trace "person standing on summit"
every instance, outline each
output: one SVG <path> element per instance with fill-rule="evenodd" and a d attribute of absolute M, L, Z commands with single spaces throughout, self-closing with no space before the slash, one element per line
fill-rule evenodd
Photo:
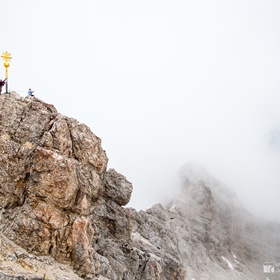
<path fill-rule="evenodd" d="M 2 80 L 0 80 L 0 95 L 2 92 L 2 88 L 5 84 L 6 79 Z"/>
<path fill-rule="evenodd" d="M 28 92 L 28 96 L 34 96 L 33 93 L 35 91 L 33 91 L 29 88 Z"/>

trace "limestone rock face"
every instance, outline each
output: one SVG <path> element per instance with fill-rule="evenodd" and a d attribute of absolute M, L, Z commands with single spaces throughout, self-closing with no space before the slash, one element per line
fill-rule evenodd
<path fill-rule="evenodd" d="M 104 177 L 108 160 L 105 152 L 101 147 L 101 140 L 91 132 L 89 128 L 73 119 L 60 115 L 53 106 L 35 99 L 19 97 L 16 93 L 0 96 L 0 203 L 3 210 L 1 224 L 1 230 L 12 240 L 30 252 L 40 255 L 50 255 L 60 262 L 71 262 L 81 276 L 99 275 L 100 265 L 91 244 L 94 233 L 90 215 L 98 204 L 98 200 L 104 190 Z"/>
<path fill-rule="evenodd" d="M 257 279 L 277 279 L 278 274 L 263 274 L 263 263 L 270 261 L 280 262 L 280 225 L 254 218 L 241 206 L 233 193 L 217 180 L 201 169 L 186 165 L 182 170 L 182 192 L 167 205 L 156 204 L 146 211 L 137 211 L 131 208 L 123 208 L 129 202 L 132 192 L 132 184 L 122 175 L 113 169 L 106 170 L 108 159 L 101 145 L 101 140 L 86 126 L 73 119 L 59 114 L 54 107 L 33 97 L 22 98 L 14 92 L 0 96 L 0 279 L 50 279 L 65 280 L 69 279 L 128 280 L 154 280 Z"/>
<path fill-rule="evenodd" d="M 130 201 L 132 190 L 133 188 L 131 183 L 127 181 L 125 177 L 122 175 L 118 173 L 113 169 L 109 169 L 106 174 L 105 181 L 105 186 L 106 190 L 105 192 L 108 197 L 120 205 L 125 205 Z"/>

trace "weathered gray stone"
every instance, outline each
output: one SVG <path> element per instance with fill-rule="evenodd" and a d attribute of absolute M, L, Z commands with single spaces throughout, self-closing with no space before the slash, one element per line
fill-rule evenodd
<path fill-rule="evenodd" d="M 126 205 L 130 200 L 133 188 L 131 183 L 127 181 L 125 177 L 122 175 L 118 173 L 113 169 L 109 169 L 105 174 L 105 193 L 110 199 L 114 201 L 120 205 Z"/>

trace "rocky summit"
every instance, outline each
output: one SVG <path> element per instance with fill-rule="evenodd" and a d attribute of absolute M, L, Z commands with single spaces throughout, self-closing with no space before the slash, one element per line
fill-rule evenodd
<path fill-rule="evenodd" d="M 113 169 L 107 169 L 108 158 L 101 146 L 101 140 L 85 125 L 72 118 L 61 115 L 53 106 L 33 97 L 22 98 L 14 92 L 0 96 L 0 279 L 83 279 L 116 280 L 127 279 L 156 280 L 249 279 L 280 279 L 280 225 L 256 218 L 246 211 L 238 201 L 237 197 L 225 186 L 202 169 L 192 165 L 183 166 L 181 173 L 183 180 L 181 193 L 166 205 L 156 204 L 145 212 L 123 207 L 129 202 L 132 192 L 132 184 L 122 175 Z"/>

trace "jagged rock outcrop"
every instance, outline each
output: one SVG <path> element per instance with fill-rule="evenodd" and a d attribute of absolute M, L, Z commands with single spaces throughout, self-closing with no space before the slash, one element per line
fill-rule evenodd
<path fill-rule="evenodd" d="M 94 232 L 90 216 L 104 188 L 103 183 L 108 159 L 101 146 L 101 140 L 91 132 L 89 128 L 73 119 L 60 115 L 53 106 L 42 102 L 36 99 L 22 98 L 12 92 L 11 94 L 0 96 L 0 133 L 0 155 L 0 202 L 3 210 L 1 224 L 1 231 L 17 244 L 35 254 L 42 255 L 50 255 L 60 262 L 70 261 L 82 276 L 99 275 L 100 266 L 95 252 L 92 248 L 92 241 Z"/>
<path fill-rule="evenodd" d="M 132 191 L 132 184 L 122 175 L 112 169 L 107 170 L 108 159 L 101 145 L 101 140 L 91 132 L 89 128 L 74 119 L 63 116 L 51 105 L 32 97 L 22 98 L 13 92 L 0 97 L 0 279 L 82 279 L 116 280 L 127 279 L 155 280 L 241 279 L 265 279 L 262 264 L 267 261 L 280 261 L 280 226 L 256 219 L 239 204 L 235 195 L 219 182 L 200 169 L 188 166 L 183 168 L 183 186 L 181 194 L 165 206 L 158 204 L 145 211 L 138 212 L 133 209 L 123 207 L 129 202 Z M 268 274 L 270 280 L 276 275 Z"/>

